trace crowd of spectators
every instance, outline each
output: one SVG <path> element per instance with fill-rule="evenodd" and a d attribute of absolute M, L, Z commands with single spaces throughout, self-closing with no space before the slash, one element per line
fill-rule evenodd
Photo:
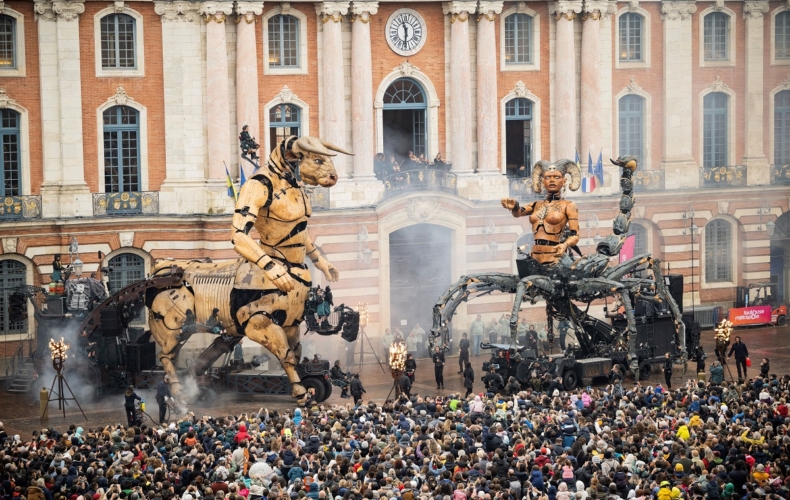
<path fill-rule="evenodd" d="M 615 393 L 612 387 L 544 392 L 528 389 L 508 397 L 489 393 L 435 397 L 414 395 L 378 404 L 374 402 L 328 406 L 317 405 L 281 412 L 261 410 L 257 413 L 218 417 L 187 415 L 176 422 L 163 425 L 50 428 L 25 436 L 0 433 L 2 470 L 0 496 L 4 500 L 137 500 L 350 499 L 529 500 L 708 499 L 788 498 L 790 491 L 790 445 L 787 394 L 790 377 L 755 377 L 742 384 L 724 381 L 714 384 L 690 380 L 673 390 L 637 384 Z"/>

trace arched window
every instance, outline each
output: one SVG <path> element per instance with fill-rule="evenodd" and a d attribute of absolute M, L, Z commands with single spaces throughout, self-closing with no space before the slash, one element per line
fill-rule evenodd
<path fill-rule="evenodd" d="M 790 90 L 784 90 L 775 94 L 774 111 L 774 164 L 779 165 L 785 165 L 790 164 Z"/>
<path fill-rule="evenodd" d="M 528 64 L 532 63 L 532 40 L 533 18 L 526 14 L 511 14 L 505 18 L 505 60 L 506 64 Z"/>
<path fill-rule="evenodd" d="M 622 97 L 619 101 L 619 156 L 636 156 L 641 165 L 644 154 L 644 119 L 645 99 L 637 95 L 630 94 Z"/>
<path fill-rule="evenodd" d="M 384 152 L 386 156 L 395 156 L 399 160 L 407 158 L 410 151 L 418 157 L 429 154 L 426 147 L 427 139 L 427 128 L 426 124 L 427 102 L 426 95 L 421 86 L 414 80 L 407 78 L 399 78 L 388 87 L 383 97 L 383 104 Z"/>
<path fill-rule="evenodd" d="M 140 127 L 138 110 L 127 106 L 115 106 L 103 111 L 105 193 L 123 192 L 140 191 Z"/>
<path fill-rule="evenodd" d="M 0 196 L 17 196 L 21 195 L 21 187 L 20 148 L 20 115 L 15 111 L 8 109 L 3 109 L 0 113 L 0 141 L 3 153 L 0 160 L 2 164 L 0 184 Z"/>
<path fill-rule="evenodd" d="M 0 15 L 0 69 L 11 69 L 17 67 L 16 48 L 16 20 L 10 16 L 4 15 Z"/>
<path fill-rule="evenodd" d="M 642 15 L 634 13 L 627 13 L 620 16 L 619 21 L 619 60 L 626 62 L 640 62 L 644 60 L 643 55 L 643 24 L 644 18 Z"/>
<path fill-rule="evenodd" d="M 278 14 L 268 19 L 268 62 L 270 67 L 275 68 L 291 68 L 299 66 L 299 19 L 293 16 Z"/>
<path fill-rule="evenodd" d="M 775 15 L 775 59 L 790 59 L 790 11 L 785 11 Z"/>
<path fill-rule="evenodd" d="M 269 120 L 270 144 L 272 148 L 276 146 L 279 141 L 289 136 L 300 136 L 300 108 L 291 104 L 279 104 L 269 109 Z"/>
<path fill-rule="evenodd" d="M 707 283 L 724 282 L 732 282 L 732 231 L 731 224 L 724 220 L 716 219 L 707 224 L 705 228 L 705 274 Z"/>
<path fill-rule="evenodd" d="M 639 224 L 631 224 L 628 232 L 628 236 L 635 235 L 634 250 L 633 256 L 641 255 L 649 252 L 648 245 L 648 236 L 647 229 L 643 226 Z"/>
<path fill-rule="evenodd" d="M 533 102 L 525 98 L 517 98 L 509 100 L 505 105 L 506 166 L 508 175 L 512 175 L 520 177 L 527 177 L 531 176 L 532 156 L 532 136 Z M 523 171 L 520 166 L 524 166 Z"/>
<path fill-rule="evenodd" d="M 14 292 L 10 289 L 26 284 L 26 267 L 23 263 L 10 259 L 0 260 L 0 333 L 6 334 L 27 332 L 27 321 L 10 321 L 9 312 L 9 295 Z"/>
<path fill-rule="evenodd" d="M 109 260 L 108 266 L 112 268 L 109 279 L 109 290 L 111 294 L 116 292 L 128 285 L 145 278 L 145 262 L 143 258 L 135 254 L 129 253 L 123 253 L 114 257 Z"/>
<path fill-rule="evenodd" d="M 703 104 L 704 110 L 703 139 L 703 167 L 712 167 L 727 166 L 728 162 L 728 112 L 729 96 L 721 92 L 714 92 L 705 95 Z"/>
<path fill-rule="evenodd" d="M 100 23 L 101 41 L 101 60 L 102 68 L 132 69 L 136 67 L 135 32 L 135 18 L 125 14 L 112 14 L 102 18 Z"/>
<path fill-rule="evenodd" d="M 704 57 L 705 61 L 725 61 L 729 60 L 729 39 L 730 29 L 729 22 L 730 18 L 727 14 L 720 12 L 713 12 L 705 16 L 704 21 Z"/>

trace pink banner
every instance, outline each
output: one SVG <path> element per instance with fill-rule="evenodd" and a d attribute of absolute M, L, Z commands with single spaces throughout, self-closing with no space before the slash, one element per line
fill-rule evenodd
<path fill-rule="evenodd" d="M 749 306 L 751 307 L 737 308 L 733 308 L 729 310 L 729 321 L 735 326 L 767 324 L 771 322 L 772 314 L 772 306 Z"/>
<path fill-rule="evenodd" d="M 619 262 L 621 263 L 626 261 L 634 257 L 635 243 L 635 235 L 629 235 L 625 240 L 620 250 L 619 257 Z"/>

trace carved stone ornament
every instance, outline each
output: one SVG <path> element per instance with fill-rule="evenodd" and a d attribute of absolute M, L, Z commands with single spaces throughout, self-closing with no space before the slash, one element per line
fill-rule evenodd
<path fill-rule="evenodd" d="M 709 88 L 715 91 L 722 91 L 729 90 L 729 88 L 721 79 L 719 75 L 717 75 L 714 81 L 708 88 Z"/>
<path fill-rule="evenodd" d="M 114 3 L 114 9 L 115 13 L 122 13 L 126 10 L 124 2 L 124 0 L 115 0 Z"/>
<path fill-rule="evenodd" d="M 275 96 L 280 99 L 282 102 L 287 104 L 292 102 L 295 96 L 295 95 L 287 85 L 284 86 L 279 93 Z"/>
<path fill-rule="evenodd" d="M 603 17 L 608 17 L 612 15 L 616 12 L 616 5 L 612 2 L 598 0 L 600 1 L 585 1 L 584 6 L 584 19 L 600 20 Z"/>
<path fill-rule="evenodd" d="M 226 16 L 230 15 L 233 11 L 233 4 L 230 2 L 203 2 L 198 12 L 205 18 L 206 22 L 212 22 L 222 23 L 226 20 Z"/>
<path fill-rule="evenodd" d="M 456 1 L 443 2 L 443 13 L 446 15 L 450 15 L 450 22 L 453 23 L 457 21 L 462 22 L 466 22 L 470 15 L 474 14 L 477 10 L 477 1 Z"/>
<path fill-rule="evenodd" d="M 331 20 L 336 23 L 341 22 L 343 17 L 348 14 L 349 10 L 350 2 L 346 1 L 344 2 L 324 2 L 316 4 L 316 10 L 323 23 L 326 23 Z"/>
<path fill-rule="evenodd" d="M 718 208 L 719 214 L 728 214 L 729 212 L 729 208 L 730 202 L 728 201 L 720 201 L 716 204 L 718 204 Z"/>
<path fill-rule="evenodd" d="M 494 21 L 497 15 L 501 14 L 504 5 L 504 1 L 481 1 L 479 2 L 478 13 L 479 13 L 478 20 L 479 21 L 484 18 L 492 22 Z M 525 2 L 519 2 L 519 5 L 523 3 Z"/>
<path fill-rule="evenodd" d="M 16 253 L 18 244 L 18 238 L 2 238 L 2 244 L 3 252 L 7 254 L 10 253 Z"/>
<path fill-rule="evenodd" d="M 2 0 L 0 0 L 0 14 L 4 13 L 5 6 L 5 2 Z"/>
<path fill-rule="evenodd" d="M 55 0 L 52 9 L 54 13 L 59 21 L 66 21 L 68 22 L 77 20 L 80 14 L 84 13 L 85 9 L 83 1 L 79 0 L 65 0 L 61 1 Z"/>
<path fill-rule="evenodd" d="M 571 21 L 575 19 L 576 15 L 582 13 L 583 2 L 580 0 L 562 0 L 549 3 L 549 13 L 554 15 L 557 20 L 564 19 Z"/>
<path fill-rule="evenodd" d="M 638 219 L 644 219 L 645 217 L 645 206 L 643 205 L 636 205 L 634 208 L 634 217 Z"/>
<path fill-rule="evenodd" d="M 746 1 L 744 4 L 744 18 L 749 18 L 758 19 L 763 17 L 769 10 L 769 4 L 767 0 L 760 1 Z"/>
<path fill-rule="evenodd" d="M 258 2 L 236 2 L 235 8 L 235 12 L 237 15 L 237 23 L 243 18 L 248 24 L 255 22 L 256 16 L 262 15 L 263 9 L 263 4 Z"/>
<path fill-rule="evenodd" d="M 662 2 L 661 12 L 662 12 L 661 20 L 685 20 L 690 19 L 692 14 L 696 12 L 697 8 L 696 7 L 695 2 L 677 1 L 672 1 Z"/>
<path fill-rule="evenodd" d="M 108 100 L 115 102 L 116 105 L 120 105 L 122 106 L 127 104 L 128 102 L 134 100 L 129 97 L 124 88 L 120 84 L 117 89 L 115 94 Z"/>
<path fill-rule="evenodd" d="M 119 241 L 121 247 L 133 247 L 134 237 L 135 233 L 131 231 L 129 232 L 119 232 Z"/>
<path fill-rule="evenodd" d="M 440 210 L 440 205 L 438 200 L 434 198 L 420 198 L 412 198 L 408 203 L 406 208 L 407 216 L 411 219 L 418 222 L 426 222 L 436 217 Z"/>
<path fill-rule="evenodd" d="M 360 2 L 354 1 L 351 7 L 352 16 L 350 21 L 354 23 L 357 19 L 366 24 L 370 22 L 370 17 L 378 13 L 378 2 L 375 1 L 371 2 Z"/>
<path fill-rule="evenodd" d="M 531 94 L 531 93 L 522 80 L 518 80 L 513 91 L 516 96 L 520 98 L 524 98 Z"/>
<path fill-rule="evenodd" d="M 626 87 L 626 90 L 630 93 L 628 94 L 633 93 L 641 92 L 642 88 L 635 82 L 635 78 L 631 77 Z"/>
<path fill-rule="evenodd" d="M 714 8 L 714 11 L 719 12 L 723 10 L 724 8 L 724 0 L 715 0 L 713 8 Z"/>
<path fill-rule="evenodd" d="M 397 69 L 400 74 L 404 77 L 411 77 L 415 71 L 419 71 L 419 68 L 413 65 L 407 61 L 405 61 L 399 65 Z"/>
<path fill-rule="evenodd" d="M 197 18 L 200 4 L 184 1 L 158 1 L 153 3 L 155 4 L 155 11 L 160 17 L 162 22 L 194 22 Z"/>
<path fill-rule="evenodd" d="M 531 10 L 528 6 L 527 2 L 523 1 L 521 1 L 516 4 L 516 13 L 523 14 L 530 14 Z"/>
<path fill-rule="evenodd" d="M 5 109 L 9 107 L 9 105 L 13 105 L 16 101 L 15 100 L 10 98 L 6 93 L 6 92 L 5 88 L 0 88 L 0 109 Z"/>
<path fill-rule="evenodd" d="M 785 89 L 790 89 L 790 75 L 789 75 L 781 82 L 780 87 L 781 87 Z"/>
<path fill-rule="evenodd" d="M 638 9 L 639 9 L 640 4 L 640 0 L 630 0 L 628 6 L 629 12 L 634 12 Z"/>

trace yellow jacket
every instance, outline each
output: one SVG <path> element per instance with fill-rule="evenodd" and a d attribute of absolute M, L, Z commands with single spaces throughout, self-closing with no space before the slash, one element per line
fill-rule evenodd
<path fill-rule="evenodd" d="M 676 437 L 683 439 L 684 441 L 689 439 L 690 435 L 690 433 L 687 425 L 683 423 L 678 429 L 676 433 Z"/>
<path fill-rule="evenodd" d="M 694 427 L 702 426 L 702 421 L 699 415 L 693 415 L 690 420 L 688 426 L 693 428 Z"/>
<path fill-rule="evenodd" d="M 747 430 L 741 435 L 741 439 L 745 442 L 752 445 L 760 445 L 764 443 L 765 439 L 762 435 L 759 440 L 752 439 L 748 437 L 749 431 Z"/>

